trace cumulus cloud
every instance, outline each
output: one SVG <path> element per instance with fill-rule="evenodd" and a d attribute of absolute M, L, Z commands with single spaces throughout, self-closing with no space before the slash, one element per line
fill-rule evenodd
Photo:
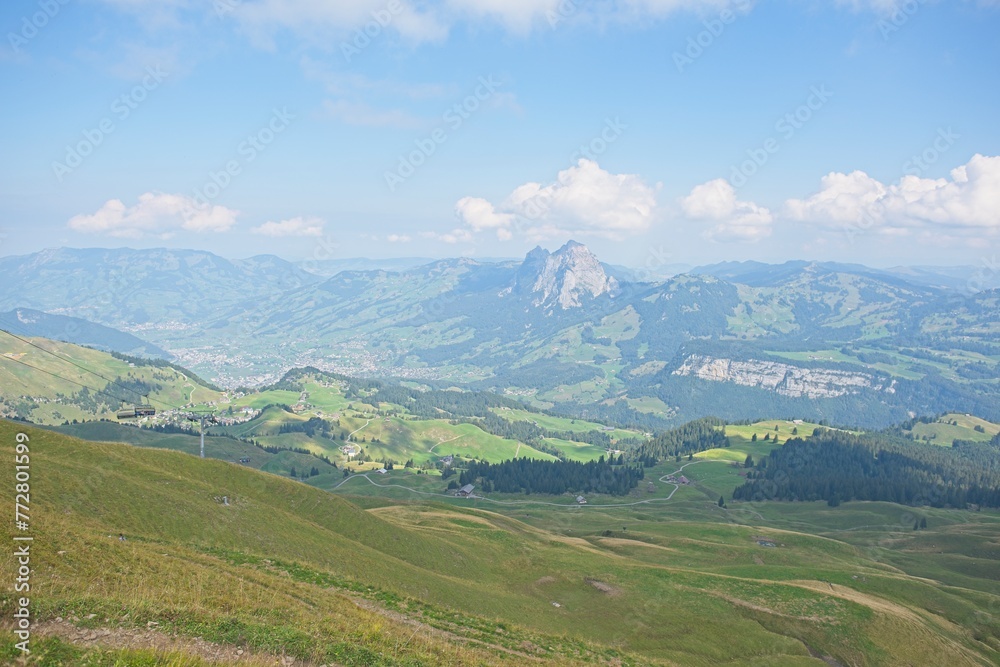
<path fill-rule="evenodd" d="M 323 232 L 324 221 L 318 218 L 311 218 L 297 217 L 276 222 L 270 221 L 249 230 L 253 233 L 273 237 L 286 237 L 295 236 L 299 237 L 312 236 L 322 236 Z"/>
<path fill-rule="evenodd" d="M 456 204 L 456 214 L 473 231 L 495 230 L 501 240 L 512 238 L 515 230 L 522 231 L 531 238 L 543 238 L 573 233 L 618 238 L 645 231 L 650 225 L 657 206 L 655 188 L 648 185 L 637 175 L 608 173 L 592 160 L 580 159 L 576 165 L 559 173 L 555 182 L 544 185 L 532 182 L 518 186 L 499 206 L 481 198 L 465 197 Z"/>
<path fill-rule="evenodd" d="M 455 206 L 456 215 L 466 224 L 477 232 L 487 230 L 495 230 L 501 241 L 511 238 L 510 229 L 515 219 L 514 214 L 497 212 L 493 204 L 483 198 L 466 197 L 458 201 Z"/>
<path fill-rule="evenodd" d="M 70 219 L 68 223 L 69 228 L 79 232 L 108 234 L 116 237 L 137 238 L 148 235 L 167 235 L 178 230 L 197 232 L 224 232 L 233 227 L 239 212 L 223 206 L 200 204 L 193 198 L 182 195 L 150 192 L 141 195 L 134 206 L 128 207 L 119 199 L 108 200 L 101 208 L 91 215 L 80 214 Z"/>
<path fill-rule="evenodd" d="M 886 233 L 899 233 L 908 230 L 933 228 L 961 233 L 1000 232 L 1000 158 L 975 154 L 968 163 L 951 170 L 949 178 L 929 179 L 914 175 L 903 176 L 897 183 L 886 185 L 858 170 L 849 174 L 832 173 L 822 178 L 820 190 L 806 199 L 791 199 L 786 202 L 787 216 L 793 219 L 836 228 L 859 225 Z"/>
<path fill-rule="evenodd" d="M 704 236 L 712 240 L 723 241 L 758 241 L 770 235 L 772 231 L 773 216 L 769 210 L 752 202 L 738 200 L 733 186 L 726 180 L 719 178 L 695 187 L 688 196 L 682 199 L 681 205 L 684 212 L 689 218 L 718 222 L 715 226 L 705 231 Z"/>
<path fill-rule="evenodd" d="M 411 241 L 412 237 L 408 235 L 404 234 L 394 234 L 389 234 L 386 238 L 387 241 L 391 243 L 406 243 Z"/>

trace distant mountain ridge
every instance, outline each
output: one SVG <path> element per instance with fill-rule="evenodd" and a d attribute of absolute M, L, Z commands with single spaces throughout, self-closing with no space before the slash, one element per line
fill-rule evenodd
<path fill-rule="evenodd" d="M 175 355 L 179 362 L 225 386 L 273 382 L 288 368 L 308 365 L 349 375 L 388 375 L 420 382 L 471 386 L 530 398 L 540 406 L 623 415 L 635 423 L 672 422 L 710 414 L 733 419 L 782 413 L 878 425 L 944 410 L 965 410 L 1000 419 L 1000 291 L 969 292 L 943 285 L 930 270 L 883 270 L 835 262 L 727 263 L 698 268 L 665 280 L 635 282 L 603 263 L 584 245 L 571 242 L 552 252 L 536 247 L 521 261 L 439 260 L 401 270 L 350 270 L 324 278 L 271 255 L 232 261 L 199 251 L 59 250 L 0 260 L 0 308 L 24 308 L 79 317 L 136 335 Z M 836 378 L 862 378 L 846 393 L 836 389 Z M 948 269 L 953 285 L 965 273 Z"/>
<path fill-rule="evenodd" d="M 20 308 L 0 314 L 0 328 L 23 337 L 40 337 L 94 348 L 105 351 L 112 351 L 135 356 L 142 356 L 168 360 L 174 356 L 159 347 L 130 334 L 79 318 L 50 314 L 27 308 Z"/>
<path fill-rule="evenodd" d="M 885 269 L 877 269 L 858 264 L 831 262 L 794 260 L 779 264 L 771 264 L 754 261 L 732 261 L 695 267 L 688 272 L 697 275 L 710 275 L 730 281 L 755 286 L 773 285 L 784 279 L 806 270 L 817 272 L 857 274 L 884 280 L 894 280 L 917 287 L 968 292 L 987 287 L 1000 287 L 1000 285 L 974 285 L 974 280 L 978 270 L 972 266 L 929 267 L 925 266 L 901 266 Z"/>

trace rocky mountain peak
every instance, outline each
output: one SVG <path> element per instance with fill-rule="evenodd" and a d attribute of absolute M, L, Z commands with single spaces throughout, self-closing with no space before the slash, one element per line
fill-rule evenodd
<path fill-rule="evenodd" d="M 608 276 L 599 260 L 586 246 L 571 240 L 552 254 L 539 247 L 529 252 L 518 272 L 516 282 L 518 291 L 531 294 L 534 306 L 559 306 L 563 309 L 579 307 L 586 296 L 593 298 L 605 294 L 616 295 L 619 291 L 619 284 L 615 278 Z"/>

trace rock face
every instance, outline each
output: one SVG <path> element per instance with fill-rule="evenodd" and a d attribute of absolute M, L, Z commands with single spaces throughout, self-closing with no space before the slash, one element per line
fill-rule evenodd
<path fill-rule="evenodd" d="M 574 241 L 570 241 L 551 255 L 540 247 L 533 250 L 527 255 L 517 275 L 515 288 L 520 292 L 529 292 L 532 296 L 532 303 L 536 306 L 558 306 L 564 310 L 581 306 L 583 297 L 593 298 L 606 294 L 614 296 L 619 293 L 620 287 L 616 279 L 607 275 L 599 260 L 583 245 Z"/>
<path fill-rule="evenodd" d="M 858 393 L 864 390 L 895 392 L 894 382 L 885 383 L 875 376 L 863 373 L 824 369 L 806 369 L 778 362 L 756 360 L 742 361 L 698 355 L 692 355 L 686 359 L 680 367 L 673 371 L 673 375 L 692 376 L 705 380 L 720 382 L 731 382 L 739 385 L 766 389 L 787 397 L 829 398 Z"/>

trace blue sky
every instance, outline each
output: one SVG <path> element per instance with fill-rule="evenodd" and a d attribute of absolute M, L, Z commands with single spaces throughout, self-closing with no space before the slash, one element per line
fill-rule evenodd
<path fill-rule="evenodd" d="M 271 252 L 292 259 L 411 256 L 519 256 L 538 243 L 552 249 L 570 238 L 586 243 L 604 260 L 654 270 L 661 264 L 746 260 L 829 259 L 878 265 L 995 263 L 1000 224 L 1000 1 L 779 1 L 611 0 L 358 0 L 350 3 L 309 0 L 34 0 L 0 7 L 3 161 L 0 174 L 0 256 L 60 246 L 201 248 L 233 258 Z"/>

